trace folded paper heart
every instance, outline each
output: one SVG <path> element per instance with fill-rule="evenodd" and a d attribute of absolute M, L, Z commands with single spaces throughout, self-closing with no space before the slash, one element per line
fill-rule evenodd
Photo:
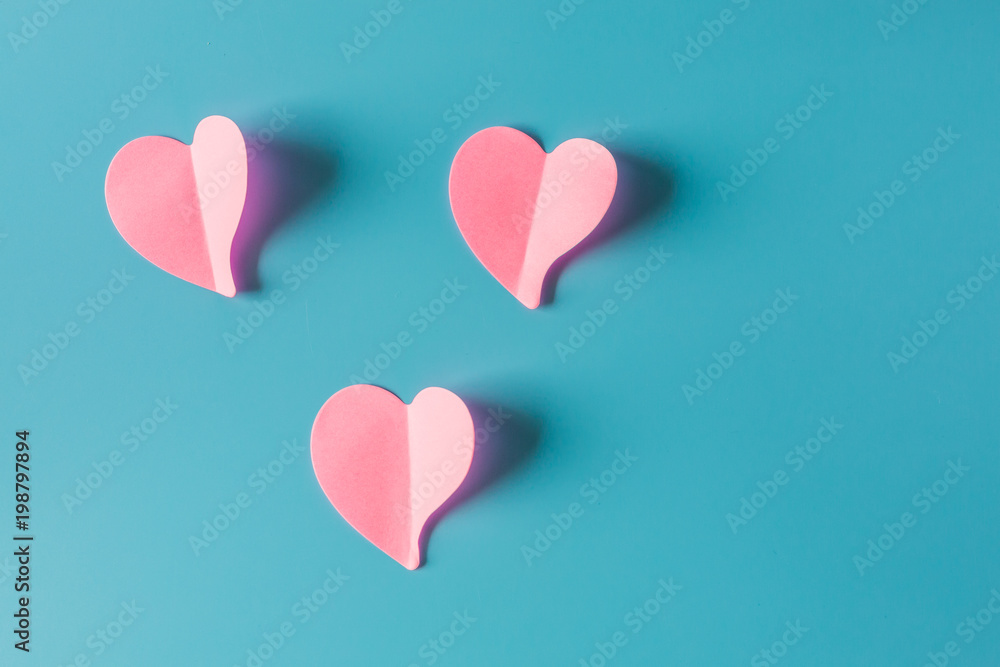
<path fill-rule="evenodd" d="M 315 473 L 324 492 L 335 508 L 354 529 L 407 569 L 416 569 L 421 563 L 419 537 L 428 519 L 459 487 L 470 467 L 474 448 L 474 427 L 470 413 L 460 398 L 445 389 L 433 387 L 422 390 L 408 406 L 389 391 L 370 385 L 353 385 L 339 391 L 326 401 L 316 417 L 311 434 L 311 453 Z"/>
<path fill-rule="evenodd" d="M 452 163 L 449 188 L 452 211 L 464 238 L 477 258 L 503 286 L 528 308 L 535 308 L 540 304 L 543 281 L 551 265 L 590 234 L 601 221 L 610 205 L 617 185 L 617 168 L 613 157 L 608 150 L 596 142 L 580 138 L 567 141 L 548 154 L 528 135 L 509 127 L 492 127 L 476 133 L 461 146 Z"/>
<path fill-rule="evenodd" d="M 247 152 L 242 134 L 234 122 L 222 116 L 211 116 L 198 123 L 191 146 L 167 137 L 149 136 L 133 140 L 120 149 L 111 162 L 106 176 L 105 193 L 108 209 L 116 228 L 129 245 L 150 262 L 172 275 L 227 296 L 234 296 L 236 292 L 231 266 L 232 242 L 243 211 L 247 187 Z"/>

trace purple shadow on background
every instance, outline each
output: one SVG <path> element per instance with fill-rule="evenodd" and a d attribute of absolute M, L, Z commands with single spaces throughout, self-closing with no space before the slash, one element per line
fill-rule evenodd
<path fill-rule="evenodd" d="M 260 150 L 248 160 L 247 195 L 242 216 L 232 244 L 231 265 L 238 292 L 256 291 L 261 288 L 258 273 L 258 267 L 264 244 L 281 226 L 294 218 L 297 213 L 331 185 L 335 177 L 336 161 L 333 155 L 309 145 L 285 142 L 278 139 Z"/>
<path fill-rule="evenodd" d="M 426 560 L 429 537 L 438 523 L 447 513 L 488 488 L 527 463 L 539 446 L 542 422 L 536 418 L 514 409 L 473 399 L 463 399 L 470 411 L 476 431 L 476 440 L 471 465 L 468 473 L 456 492 L 433 513 L 424 526 L 420 538 L 421 566 Z M 498 415 L 503 421 L 491 434 L 486 427 L 498 421 Z"/>
<path fill-rule="evenodd" d="M 566 267 L 576 259 L 621 234 L 664 221 L 662 210 L 668 206 L 674 196 L 675 178 L 672 169 L 648 159 L 611 149 L 618 169 L 618 181 L 613 199 L 605 216 L 592 233 L 579 244 L 553 263 L 543 283 L 540 306 L 552 303 L 558 281 Z"/>

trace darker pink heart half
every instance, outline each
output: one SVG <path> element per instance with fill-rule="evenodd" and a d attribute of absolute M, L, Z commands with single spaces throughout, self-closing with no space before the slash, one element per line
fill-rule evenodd
<path fill-rule="evenodd" d="M 452 164 L 449 189 L 452 210 L 462 234 L 474 254 L 498 281 L 528 308 L 535 308 L 540 304 L 543 281 L 552 264 L 588 236 L 602 220 L 613 198 L 617 183 L 617 169 L 613 156 L 599 143 L 585 139 L 570 139 L 548 154 L 528 135 L 509 127 L 492 127 L 476 133 L 461 146 Z"/>

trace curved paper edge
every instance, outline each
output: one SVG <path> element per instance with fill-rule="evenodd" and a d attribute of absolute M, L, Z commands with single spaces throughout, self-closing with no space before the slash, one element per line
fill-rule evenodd
<path fill-rule="evenodd" d="M 407 407 L 408 428 L 410 440 L 410 499 L 423 499 L 431 501 L 414 508 L 411 503 L 411 547 L 409 561 L 403 565 L 412 571 L 421 565 L 420 537 L 429 519 L 458 489 L 468 474 L 474 455 L 475 428 L 470 411 L 462 399 L 451 391 L 438 387 L 429 387 L 420 391 Z M 437 452 L 417 444 L 421 439 L 436 437 L 435 429 L 446 423 L 453 428 Z M 435 411 L 429 414 L 420 409 L 420 404 L 432 399 L 437 403 Z M 426 498 L 424 489 L 430 486 L 437 486 L 433 496 Z"/>
<path fill-rule="evenodd" d="M 453 216 L 466 244 L 483 267 L 506 289 L 516 297 L 519 277 L 522 273 L 531 225 L 525 214 L 532 211 L 540 191 L 546 154 L 542 147 L 529 135 L 514 128 L 503 126 L 493 126 L 476 132 L 463 142 L 453 158 L 449 174 L 449 200 Z M 468 177 L 468 173 L 460 170 L 470 168 L 463 161 L 471 151 L 482 150 L 479 145 L 481 141 L 506 141 L 520 142 L 532 151 L 532 160 L 537 160 L 537 178 L 524 178 L 529 175 L 523 167 L 518 173 L 512 174 L 502 168 L 506 165 L 485 163 L 474 175 L 476 182 L 495 176 L 507 177 L 520 189 L 526 188 L 529 192 L 523 203 L 505 196 L 503 192 L 497 193 L 499 201 L 493 204 L 498 208 L 502 206 L 511 210 L 510 224 L 515 226 L 516 237 L 524 239 L 519 246 L 522 251 L 520 257 L 512 258 L 489 251 L 504 247 L 503 239 L 497 232 L 481 226 L 465 227 L 460 217 L 466 213 L 461 198 L 468 186 L 468 182 L 459 183 L 459 179 Z M 521 230 L 523 222 L 527 222 L 527 229 Z M 498 242 L 494 242 L 490 237 L 498 237 Z M 521 183 L 516 182 L 521 177 Z"/>
<path fill-rule="evenodd" d="M 203 230 L 200 209 L 197 204 L 197 187 L 189 158 L 190 146 L 172 138 L 160 136 L 145 136 L 131 140 L 118 150 L 108 166 L 105 178 L 105 200 L 109 215 L 119 235 L 139 255 L 168 274 L 204 288 L 214 291 L 214 281 L 208 261 L 208 250 Z M 152 157 L 169 153 L 174 169 L 165 173 Z M 149 180 L 157 178 L 167 181 L 165 187 L 146 192 L 142 189 Z M 164 212 L 178 207 L 184 219 L 178 221 Z"/>
<path fill-rule="evenodd" d="M 197 188 L 203 226 L 215 283 L 215 291 L 229 297 L 234 297 L 237 292 L 231 266 L 232 246 L 245 204 L 248 172 L 247 152 L 244 137 L 235 122 L 225 116 L 215 115 L 204 118 L 197 126 L 190 149 Z"/>
<path fill-rule="evenodd" d="M 598 142 L 583 138 L 574 138 L 565 141 L 547 154 L 537 197 L 534 217 L 529 232 L 529 239 L 515 297 L 528 308 L 533 309 L 539 306 L 544 281 L 553 264 L 561 257 L 584 241 L 600 224 L 606 215 L 617 188 L 617 163 L 609 150 Z M 575 155 L 583 154 L 584 166 L 579 168 L 579 174 L 588 169 L 607 170 L 603 177 L 610 185 L 605 188 L 588 188 L 583 191 L 584 199 L 567 202 L 572 206 L 581 210 L 581 215 L 590 212 L 594 214 L 593 225 L 575 241 L 567 245 L 562 238 L 545 238 L 545 234 L 557 228 L 550 226 L 535 224 L 538 220 L 557 212 L 561 215 L 566 212 L 553 203 L 543 204 L 547 184 L 561 183 L 562 169 L 565 165 L 557 163 L 552 159 L 556 152 L 576 151 Z"/>

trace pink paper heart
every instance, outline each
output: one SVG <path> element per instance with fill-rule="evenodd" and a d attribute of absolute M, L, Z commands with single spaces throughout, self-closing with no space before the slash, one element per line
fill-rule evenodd
<path fill-rule="evenodd" d="M 408 406 L 389 391 L 370 385 L 353 385 L 339 391 L 326 401 L 316 417 L 311 434 L 311 454 L 315 473 L 328 499 L 349 524 L 380 549 L 408 569 L 416 569 L 421 561 L 419 542 L 420 534 L 429 517 L 455 492 L 465 477 L 471 464 L 474 446 L 474 427 L 470 413 L 460 398 L 445 389 L 433 387 L 422 390 Z"/>
<path fill-rule="evenodd" d="M 589 235 L 602 220 L 613 198 L 617 182 L 617 169 L 613 156 L 599 143 L 585 139 L 570 139 L 548 154 L 528 135 L 509 127 L 492 127 L 476 133 L 461 146 L 452 163 L 449 188 L 452 210 L 462 234 L 475 255 L 497 280 L 529 309 L 539 305 L 544 277 L 553 263 Z"/>
<path fill-rule="evenodd" d="M 106 176 L 105 193 L 108 209 L 116 228 L 129 245 L 145 258 L 163 270 L 184 280 L 231 297 L 236 293 L 231 266 L 231 246 L 245 203 L 247 184 L 247 154 L 243 136 L 234 122 L 222 116 L 211 116 L 198 123 L 191 146 L 167 137 L 149 136 L 133 140 L 120 149 L 111 162 Z"/>

